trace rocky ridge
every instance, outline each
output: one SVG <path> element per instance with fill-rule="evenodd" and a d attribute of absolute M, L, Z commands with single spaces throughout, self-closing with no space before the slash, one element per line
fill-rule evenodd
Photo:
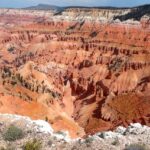
<path fill-rule="evenodd" d="M 54 132 L 50 125 L 50 124 L 41 120 L 31 120 L 30 118 L 16 115 L 5 114 L 1 114 L 0 117 L 0 148 L 3 147 L 7 146 L 8 144 L 12 146 L 12 148 L 15 144 L 15 149 L 18 150 L 22 150 L 22 147 L 24 143 L 35 138 L 42 143 L 42 150 L 75 150 L 73 149 L 80 150 L 84 149 L 91 150 L 121 150 L 125 149 L 126 146 L 132 144 L 145 144 L 148 149 L 148 145 L 150 145 L 150 138 L 149 140 L 150 132 L 150 128 L 146 126 L 143 126 L 137 123 L 136 124 L 132 124 L 127 128 L 122 127 L 118 127 L 115 131 L 111 132 L 112 131 L 106 132 L 99 132 L 92 136 L 89 136 L 83 139 L 80 138 L 76 139 L 71 139 L 66 131 Z M 26 136 L 22 139 L 12 142 L 6 142 L 2 137 L 3 132 L 10 126 L 11 125 L 19 126 L 23 131 Z"/>

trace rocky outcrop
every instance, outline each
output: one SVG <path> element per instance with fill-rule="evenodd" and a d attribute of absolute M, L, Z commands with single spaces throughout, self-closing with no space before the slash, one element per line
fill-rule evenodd
<path fill-rule="evenodd" d="M 136 8 L 135 8 L 128 13 L 124 15 L 116 16 L 115 19 L 120 19 L 122 21 L 130 19 L 138 20 L 142 19 L 140 18 L 143 17 L 145 15 L 150 15 L 150 5 L 142 5 L 144 6 L 140 6 Z"/>
<path fill-rule="evenodd" d="M 50 123 L 56 131 L 62 129 L 68 130 L 73 137 L 82 136 L 86 134 L 94 134 L 95 132 L 115 129 L 119 125 L 127 126 L 131 123 L 139 122 L 144 125 L 150 125 L 150 93 L 150 37 L 149 32 L 150 28 L 149 15 L 143 9 L 138 19 L 130 18 L 123 20 L 114 17 L 127 15 L 135 9 L 101 9 L 95 8 L 91 9 L 85 8 L 68 8 L 56 14 L 53 10 L 48 11 L 40 10 L 29 10 L 1 9 L 0 12 L 0 69 L 0 112 L 25 115 L 29 116 L 34 119 L 45 119 Z"/>
<path fill-rule="evenodd" d="M 49 149 L 53 150 L 57 149 L 66 150 L 74 149 L 79 150 L 88 149 L 88 150 L 101 148 L 103 150 L 122 150 L 126 149 L 129 145 L 135 145 L 137 149 L 138 148 L 142 147 L 146 149 L 147 150 L 149 149 L 150 141 L 149 137 L 150 135 L 150 128 L 146 126 L 142 126 L 140 123 L 132 124 L 127 128 L 120 126 L 114 131 L 100 132 L 96 133 L 95 135 L 82 138 L 71 139 L 68 133 L 69 132 L 64 131 L 54 132 L 51 126 L 51 125 L 44 121 L 40 120 L 32 120 L 28 117 L 15 115 L 5 114 L 0 114 L 0 139 L 1 137 L 0 144 L 0 148 L 14 147 L 17 149 L 22 149 L 22 148 L 27 142 L 32 141 L 35 139 L 39 142 L 41 143 L 41 149 L 45 150 L 49 150 Z M 3 137 L 3 135 L 10 125 L 14 125 L 22 130 L 25 135 L 23 138 L 12 142 L 5 141 Z"/>

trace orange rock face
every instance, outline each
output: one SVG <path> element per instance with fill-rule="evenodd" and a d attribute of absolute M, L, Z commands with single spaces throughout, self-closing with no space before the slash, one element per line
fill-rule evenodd
<path fill-rule="evenodd" d="M 43 119 L 51 123 L 55 130 L 68 130 L 72 137 L 81 137 L 87 134 L 92 134 L 98 131 L 111 130 L 120 125 L 127 126 L 133 122 L 138 122 L 150 126 L 150 34 L 150 18 L 144 16 L 138 21 L 129 20 L 125 21 L 112 20 L 111 17 L 126 13 L 131 10 L 122 11 L 120 10 L 95 10 L 90 14 L 93 19 L 92 21 L 86 13 L 91 10 L 74 11 L 74 9 L 64 10 L 62 14 L 54 14 L 54 12 L 35 11 L 31 12 L 20 10 L 11 10 L 7 11 L 3 9 L 0 12 L 0 104 L 0 113 L 6 113 L 19 114 L 29 116 L 34 119 Z M 81 19 L 80 15 L 87 16 Z M 100 17 L 100 21 L 96 19 Z"/>

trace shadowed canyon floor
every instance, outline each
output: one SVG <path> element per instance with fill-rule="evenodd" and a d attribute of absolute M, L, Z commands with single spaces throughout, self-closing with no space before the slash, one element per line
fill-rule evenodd
<path fill-rule="evenodd" d="M 49 122 L 56 131 L 61 130 L 68 130 L 72 137 L 82 137 L 88 134 L 93 134 L 99 131 L 110 130 L 114 129 L 118 126 L 122 125 L 127 127 L 130 123 L 134 123 L 138 122 L 144 125 L 150 126 L 150 33 L 150 4 L 139 8 L 127 9 L 69 8 L 60 11 L 52 10 L 47 11 L 41 10 L 5 9 L 0 9 L 0 113 L 20 114 L 21 115 L 29 116 L 33 119 L 43 119 Z"/>

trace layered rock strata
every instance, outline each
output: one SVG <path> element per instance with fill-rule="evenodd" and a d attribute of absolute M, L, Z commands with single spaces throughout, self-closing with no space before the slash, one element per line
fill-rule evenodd
<path fill-rule="evenodd" d="M 134 15 L 128 18 L 123 16 L 128 16 L 134 12 L 136 8 L 132 9 L 101 9 L 95 8 L 91 9 L 83 8 L 67 8 L 59 12 L 53 11 L 35 10 L 1 9 L 0 12 L 0 89 L 0 112 L 25 115 L 29 116 L 34 119 L 44 119 L 51 123 L 55 130 L 59 130 L 63 129 L 68 130 L 73 137 L 83 136 L 86 134 L 92 134 L 98 131 L 111 130 L 120 125 L 127 126 L 131 123 L 139 122 L 144 125 L 150 125 L 150 45 L 150 22 L 148 5 L 144 14 L 142 9 L 137 9 L 142 11 L 140 18 Z"/>

